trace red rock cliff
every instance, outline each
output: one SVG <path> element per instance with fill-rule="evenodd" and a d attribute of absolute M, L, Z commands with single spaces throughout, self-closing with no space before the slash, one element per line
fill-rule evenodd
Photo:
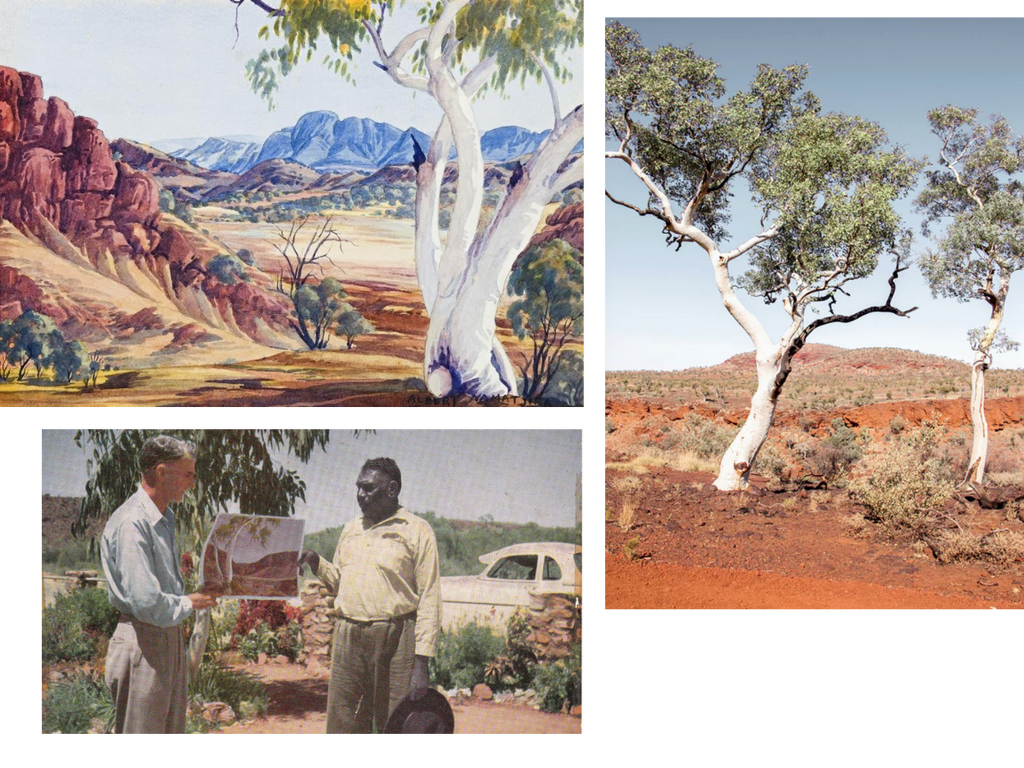
<path fill-rule="evenodd" d="M 98 269 L 108 253 L 116 260 L 131 259 L 158 275 L 166 264 L 171 283 L 164 288 L 173 301 L 202 322 L 222 326 L 199 307 L 180 305 L 182 291 L 196 288 L 212 300 L 223 320 L 257 341 L 263 341 L 259 319 L 276 329 L 288 329 L 288 301 L 264 287 L 242 282 L 226 285 L 207 272 L 205 254 L 169 219 L 161 221 L 158 182 L 149 174 L 115 158 L 110 144 L 94 119 L 74 115 L 65 102 L 55 97 L 44 99 L 41 78 L 0 65 L 0 216 L 65 258 L 80 260 L 74 249 Z M 63 326 L 69 319 L 68 311 L 52 304 L 29 279 L 7 268 L 0 272 L 0 319 L 15 316 L 25 309 L 43 310 Z M 73 336 L 83 338 L 86 332 L 79 330 Z M 259 274 L 262 284 L 269 279 Z"/>
<path fill-rule="evenodd" d="M 109 252 L 115 256 L 139 256 L 153 251 L 159 241 L 159 189 L 152 177 L 132 170 L 127 164 L 115 161 L 108 141 L 93 119 L 74 115 L 65 102 L 53 96 L 44 100 L 42 82 L 39 76 L 0 66 L 0 217 L 10 221 L 22 230 L 47 241 L 50 224 L 95 263 L 100 253 Z"/>

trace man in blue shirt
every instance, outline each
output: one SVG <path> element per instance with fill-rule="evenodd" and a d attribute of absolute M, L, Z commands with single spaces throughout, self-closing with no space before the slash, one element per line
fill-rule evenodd
<path fill-rule="evenodd" d="M 175 516 L 167 507 L 174 502 L 180 502 L 195 481 L 195 446 L 165 435 L 147 439 L 140 453 L 141 484 L 139 490 L 113 513 L 105 526 L 99 547 L 111 604 L 122 613 L 107 651 L 105 674 L 115 705 L 115 733 L 181 733 L 185 731 L 187 674 L 187 660 L 181 625 L 191 612 L 213 607 L 217 596 L 209 591 L 185 595 L 175 540 Z"/>

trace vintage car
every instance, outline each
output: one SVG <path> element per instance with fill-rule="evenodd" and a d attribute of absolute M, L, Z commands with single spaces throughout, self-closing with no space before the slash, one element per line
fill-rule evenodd
<path fill-rule="evenodd" d="M 442 577 L 441 584 L 443 605 L 442 626 L 446 632 L 472 621 L 493 626 L 503 632 L 509 617 L 519 608 L 529 608 L 532 596 L 547 593 L 560 593 L 581 595 L 581 548 L 574 544 L 551 542 L 517 544 L 480 556 L 480 561 L 486 565 L 480 575 Z"/>

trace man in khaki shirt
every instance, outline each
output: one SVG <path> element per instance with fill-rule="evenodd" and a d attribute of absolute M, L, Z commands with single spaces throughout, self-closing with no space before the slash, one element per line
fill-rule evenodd
<path fill-rule="evenodd" d="M 364 515 L 344 525 L 331 563 L 310 550 L 302 553 L 299 566 L 307 565 L 335 596 L 332 606 L 338 618 L 333 637 L 327 713 L 327 733 L 382 732 L 391 712 L 409 692 L 428 687 L 428 659 L 436 653 L 440 622 L 441 603 L 438 550 L 430 524 L 400 507 L 401 472 L 390 457 L 367 460 L 357 479 L 357 500 Z"/>

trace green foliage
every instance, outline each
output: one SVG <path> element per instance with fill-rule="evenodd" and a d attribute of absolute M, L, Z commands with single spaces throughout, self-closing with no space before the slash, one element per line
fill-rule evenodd
<path fill-rule="evenodd" d="M 195 675 L 190 678 L 188 696 L 191 701 L 200 702 L 222 701 L 229 705 L 239 717 L 265 712 L 269 703 L 264 684 L 250 675 L 236 671 L 213 662 L 204 660 L 200 665 Z"/>
<path fill-rule="evenodd" d="M 922 231 L 929 236 L 936 224 L 945 224 L 945 230 L 934 236 L 936 247 L 922 255 L 918 262 L 933 294 L 965 302 L 979 297 L 990 305 L 993 314 L 987 328 L 969 331 L 971 348 L 982 353 L 990 363 L 990 352 L 1016 348 L 1016 344 L 998 331 L 1006 303 L 1011 275 L 1024 268 L 1024 200 L 1020 195 L 1021 175 L 1024 170 L 1024 138 L 1014 134 L 1006 120 L 996 114 L 987 126 L 979 122 L 979 110 L 948 105 L 928 112 L 932 131 L 941 141 L 938 169 L 927 172 L 928 185 L 916 200 L 916 208 L 927 216 Z"/>
<path fill-rule="evenodd" d="M 718 425 L 710 420 L 706 419 L 695 413 L 689 413 L 683 421 L 679 439 L 675 444 L 681 451 L 694 454 L 704 459 L 716 459 L 722 456 L 735 437 L 737 429 Z"/>
<path fill-rule="evenodd" d="M 17 367 L 17 380 L 23 380 L 29 365 L 34 365 L 39 376 L 47 358 L 53 350 L 53 344 L 56 339 L 64 340 L 50 317 L 28 309 L 17 318 L 0 322 L 0 348 L 3 352 L 4 361 L 0 366 L 0 375 L 5 381 Z"/>
<path fill-rule="evenodd" d="M 372 323 L 365 318 L 347 302 L 340 305 L 335 332 L 345 337 L 347 348 L 351 348 L 356 337 L 360 335 L 373 333 L 375 329 Z"/>
<path fill-rule="evenodd" d="M 429 662 L 430 679 L 435 684 L 441 685 L 445 689 L 470 687 L 484 681 L 486 668 L 503 650 L 505 643 L 492 627 L 482 625 L 472 622 L 459 627 L 453 632 L 442 632 L 436 654 Z"/>
<path fill-rule="evenodd" d="M 245 282 L 249 280 L 244 263 L 240 258 L 232 254 L 221 254 L 211 258 L 207 264 L 208 271 L 224 285 L 232 285 L 240 281 Z"/>
<path fill-rule="evenodd" d="M 195 489 L 175 506 L 178 530 L 189 535 L 188 548 L 199 551 L 205 539 L 206 525 L 220 512 L 227 511 L 228 502 L 238 502 L 240 513 L 279 516 L 293 515 L 296 499 L 305 500 L 305 483 L 297 473 L 276 463 L 269 451 L 284 451 L 305 463 L 316 449 L 325 449 L 329 439 L 328 430 L 80 430 L 75 435 L 76 445 L 92 448 L 92 455 L 87 461 L 86 497 L 72 531 L 81 536 L 91 519 L 104 519 L 138 489 L 138 453 L 147 438 L 162 433 L 192 441 L 197 448 Z"/>
<path fill-rule="evenodd" d="M 470 68 L 476 61 L 493 57 L 496 65 L 489 87 L 500 92 L 507 83 L 533 78 L 539 80 L 542 73 L 537 61 L 543 61 L 556 79 L 567 80 L 571 74 L 559 64 L 559 53 L 583 43 L 582 0 L 463 0 L 449 4 L 458 11 L 453 20 L 444 15 L 446 6 L 429 0 L 416 3 L 419 20 L 428 29 L 443 19 L 451 19 L 459 33 L 456 39 L 439 35 L 436 44 L 446 41 L 445 65 L 455 72 Z M 354 53 L 367 43 L 375 44 L 391 29 L 391 19 L 399 0 L 327 2 L 323 0 L 280 0 L 283 13 L 259 31 L 259 38 L 269 40 L 272 36 L 282 44 L 264 51 L 247 65 L 246 73 L 255 92 L 271 101 L 280 81 L 300 61 L 312 59 L 320 44 L 327 44 L 322 63 L 345 80 L 353 79 L 349 67 Z M 426 73 L 423 38 L 406 49 L 412 58 L 403 66 L 418 74 Z"/>
<path fill-rule="evenodd" d="M 837 278 L 822 279 L 837 272 L 844 282 L 869 276 L 877 266 L 879 254 L 905 249 L 910 241 L 892 202 L 908 194 L 923 162 L 909 158 L 899 146 L 887 151 L 888 138 L 881 127 L 862 118 L 832 113 L 807 112 L 795 118 L 785 132 L 780 132 L 753 168 L 752 181 L 755 198 L 780 231 L 751 257 L 752 268 L 739 284 L 750 293 L 774 302 L 776 297 L 803 293 L 803 285 L 820 285 L 807 302 L 828 302 L 834 300 Z"/>
<path fill-rule="evenodd" d="M 762 64 L 750 88 L 724 100 L 726 88 L 713 60 L 702 58 L 690 47 L 682 49 L 667 44 L 653 51 L 645 48 L 636 32 L 615 21 L 606 26 L 606 137 L 615 138 L 671 201 L 695 201 L 693 222 L 716 240 L 726 235 L 724 226 L 728 221 L 726 184 L 765 152 L 772 141 L 796 115 L 819 108 L 816 97 L 801 90 L 809 68 L 795 65 L 778 71 Z M 662 213 L 660 201 L 650 201 Z"/>
<path fill-rule="evenodd" d="M 581 703 L 581 644 L 577 642 L 573 645 L 569 656 L 552 663 L 538 665 L 535 672 L 533 684 L 538 696 L 541 709 L 547 712 L 558 712 Z"/>
<path fill-rule="evenodd" d="M 67 593 L 58 594 L 53 605 L 44 609 L 42 615 L 42 659 L 44 663 L 63 661 L 82 661 L 92 659 L 97 652 L 99 638 L 112 636 L 120 614 L 109 603 L 104 589 L 93 587 L 73 590 Z"/>
<path fill-rule="evenodd" d="M 324 349 L 329 341 L 328 331 L 332 323 L 342 310 L 343 306 L 348 306 L 343 300 L 346 294 L 340 282 L 334 278 L 327 277 L 313 285 L 305 285 L 297 289 L 293 296 L 294 307 L 300 326 L 300 336 L 310 349 Z"/>
<path fill-rule="evenodd" d="M 872 457 L 866 474 L 851 484 L 851 492 L 857 500 L 868 508 L 870 519 L 876 520 L 891 532 L 908 531 L 919 535 L 926 530 L 931 514 L 953 495 L 954 486 L 947 463 L 937 454 L 934 428 L 925 427 L 918 431 L 892 441 L 883 452 Z"/>
<path fill-rule="evenodd" d="M 57 731 L 66 736 L 83 736 L 95 724 L 98 729 L 100 723 L 110 724 L 114 722 L 114 702 L 111 696 L 111 690 L 99 674 L 78 672 L 70 678 L 51 686 L 46 701 L 46 730 L 50 733 Z"/>
<path fill-rule="evenodd" d="M 509 280 L 508 294 L 522 297 L 512 302 L 507 311 L 507 318 L 519 339 L 530 338 L 532 342 L 532 354 L 526 357 L 520 368 L 523 379 L 521 390 L 523 398 L 544 403 L 549 398 L 548 391 L 561 373 L 562 383 L 556 384 L 555 391 L 571 392 L 574 400 L 582 383 L 582 361 L 578 361 L 579 373 L 574 378 L 561 368 L 565 362 L 571 370 L 578 362 L 566 357 L 564 346 L 570 340 L 579 337 L 583 331 L 583 268 L 579 261 L 579 252 L 565 241 L 556 239 L 529 249 L 520 256 Z"/>
<path fill-rule="evenodd" d="M 509 619 L 506 626 L 505 643 L 504 650 L 485 668 L 485 680 L 493 690 L 505 690 L 526 689 L 531 687 L 537 662 L 536 655 L 529 642 L 530 630 L 528 619 L 523 611 L 517 610 Z"/>
<path fill-rule="evenodd" d="M 645 201 L 639 205 L 609 196 L 612 201 L 643 216 L 657 219 L 671 245 L 697 244 L 711 256 L 716 272 L 716 285 L 730 311 L 759 348 L 766 351 L 770 343 L 763 327 L 740 303 L 733 289 L 739 287 L 771 304 L 779 300 L 791 324 L 779 352 L 793 353 L 812 331 L 826 323 L 851 321 L 871 312 L 903 313 L 889 302 L 842 317 L 832 312 L 837 297 L 847 294 L 846 284 L 872 274 L 882 253 L 908 258 L 910 239 L 893 204 L 909 193 L 923 164 L 893 146 L 880 126 L 858 117 L 822 112 L 818 98 L 803 89 L 809 67 L 799 64 L 781 69 L 760 65 L 748 89 L 729 95 L 714 61 L 668 44 L 649 51 L 634 31 L 615 21 L 606 26 L 606 136 L 619 143 L 606 157 L 627 162 L 645 188 Z M 732 183 L 744 176 L 762 213 L 759 224 L 738 248 L 720 253 L 717 244 L 725 238 Z M 750 269 L 735 282 L 728 271 L 730 262 L 747 255 Z M 826 303 L 829 315 L 804 326 L 806 311 L 817 303 Z M 775 396 L 786 379 L 776 379 Z"/>

